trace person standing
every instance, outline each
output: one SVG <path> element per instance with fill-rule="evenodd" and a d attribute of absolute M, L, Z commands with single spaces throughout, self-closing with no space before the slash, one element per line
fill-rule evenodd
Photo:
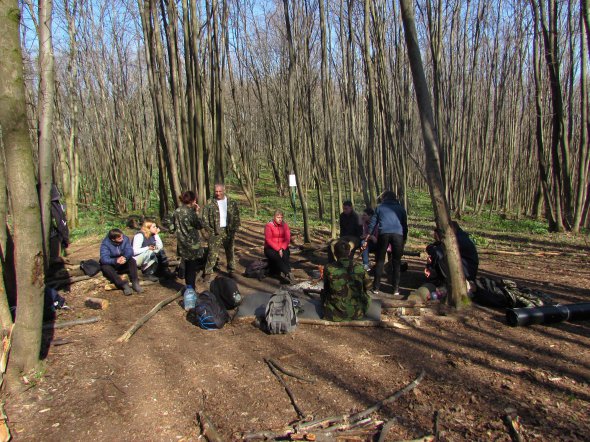
<path fill-rule="evenodd" d="M 196 195 L 194 191 L 189 190 L 182 193 L 179 199 L 182 204 L 173 212 L 171 230 L 175 232 L 177 240 L 177 255 L 182 258 L 185 268 L 184 274 L 185 284 L 191 287 L 195 287 L 196 274 L 199 263 L 203 258 L 205 253 L 201 243 L 199 230 L 204 227 L 203 223 L 197 213 L 200 208 L 196 202 Z"/>
<path fill-rule="evenodd" d="M 59 258 L 62 249 L 65 255 L 65 249 L 69 248 L 69 229 L 67 224 L 65 211 L 63 206 L 60 201 L 61 195 L 56 185 L 52 184 L 50 193 L 51 203 L 51 218 L 52 220 L 50 230 L 50 258 Z"/>
<path fill-rule="evenodd" d="M 373 294 L 379 292 L 387 249 L 391 244 L 392 275 L 392 279 L 391 283 L 394 295 L 399 295 L 400 269 L 401 259 L 408 232 L 406 211 L 399 202 L 396 195 L 393 191 L 388 190 L 383 192 L 381 204 L 377 207 L 368 228 L 368 232 L 373 232 L 376 226 L 378 230 L 377 241 L 375 276 L 373 286 Z M 376 239 L 372 234 L 367 239 L 367 241 Z"/>
<path fill-rule="evenodd" d="M 340 230 L 338 239 L 331 240 L 328 245 L 328 262 L 334 262 L 335 260 L 334 247 L 338 240 L 343 239 L 351 244 L 352 255 L 358 249 L 361 244 L 361 237 L 363 232 L 363 228 L 358 214 L 354 211 L 352 202 L 349 200 L 343 201 L 342 212 L 339 216 L 339 226 Z"/>
<path fill-rule="evenodd" d="M 225 185 L 217 183 L 214 187 L 214 197 L 208 202 L 203 211 L 203 217 L 204 227 L 209 235 L 208 246 L 208 255 L 203 277 L 204 282 L 208 282 L 210 279 L 219 256 L 219 250 L 222 245 L 225 252 L 227 263 L 227 269 L 229 276 L 233 276 L 235 269 L 235 262 L 234 249 L 235 235 L 240 225 L 240 216 L 237 202 L 227 197 L 225 193 Z"/>
<path fill-rule="evenodd" d="M 273 219 L 265 227 L 265 232 L 264 255 L 268 258 L 270 270 L 275 273 L 278 271 L 280 275 L 289 283 L 293 283 L 293 278 L 289 261 L 290 257 L 289 247 L 291 235 L 289 227 L 284 220 L 284 213 L 280 210 L 276 210 Z"/>
<path fill-rule="evenodd" d="M 131 287 L 139 294 L 142 290 L 139 284 L 137 267 L 136 262 L 133 258 L 133 248 L 127 236 L 119 229 L 111 229 L 103 240 L 100 247 L 100 262 L 103 275 L 117 287 L 123 291 L 124 295 L 128 296 L 133 293 L 128 283 L 123 280 L 118 274 L 128 273 L 131 281 Z"/>

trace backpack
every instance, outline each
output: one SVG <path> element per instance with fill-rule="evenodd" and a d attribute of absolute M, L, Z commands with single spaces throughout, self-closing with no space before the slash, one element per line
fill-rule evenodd
<path fill-rule="evenodd" d="M 221 329 L 230 319 L 227 311 L 214 294 L 208 291 L 204 291 L 197 296 L 196 308 L 189 310 L 188 320 L 203 329 L 208 330 L 217 329 Z"/>
<path fill-rule="evenodd" d="M 269 268 L 268 261 L 265 259 L 259 259 L 251 262 L 247 265 L 245 269 L 244 276 L 250 278 L 257 278 L 259 281 L 263 279 L 267 276 Z"/>
<path fill-rule="evenodd" d="M 85 260 L 80 262 L 80 268 L 85 274 L 86 275 L 92 277 L 99 273 L 100 269 L 101 269 L 100 264 L 95 260 L 91 259 L 89 260 Z"/>
<path fill-rule="evenodd" d="M 478 303 L 486 306 L 500 308 L 537 307 L 548 305 L 554 305 L 555 303 L 547 293 L 525 287 L 519 286 L 513 281 L 506 279 L 495 280 L 490 278 L 480 277 L 475 281 L 477 289 L 473 294 L 473 300 Z"/>
<path fill-rule="evenodd" d="M 236 281 L 230 278 L 222 276 L 218 276 L 210 283 L 210 290 L 227 309 L 234 309 L 243 301 Z"/>
<path fill-rule="evenodd" d="M 277 334 L 288 333 L 296 329 L 298 321 L 293 301 L 293 299 L 289 293 L 285 291 L 280 291 L 274 294 L 273 294 L 266 306 L 265 313 L 265 318 L 267 330 L 270 334 Z"/>

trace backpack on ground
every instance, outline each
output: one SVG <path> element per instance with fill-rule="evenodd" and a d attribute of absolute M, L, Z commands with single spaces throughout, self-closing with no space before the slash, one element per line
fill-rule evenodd
<path fill-rule="evenodd" d="M 473 300 L 478 303 L 486 306 L 500 308 L 538 307 L 548 305 L 554 305 L 555 303 L 549 295 L 541 291 L 531 289 L 527 287 L 519 286 L 512 280 L 504 279 L 495 280 L 490 278 L 480 277 L 475 281 L 477 289 L 473 294 Z"/>
<path fill-rule="evenodd" d="M 251 278 L 256 278 L 259 280 L 263 279 L 268 275 L 269 267 L 268 261 L 265 259 L 258 259 L 251 262 L 247 265 L 245 269 L 244 276 Z"/>
<path fill-rule="evenodd" d="M 207 330 L 220 329 L 229 321 L 230 317 L 225 308 L 214 294 L 208 291 L 205 291 L 197 295 L 197 300 L 195 308 L 190 310 L 188 318 L 190 322 L 191 322 L 203 329 Z"/>
<path fill-rule="evenodd" d="M 92 277 L 99 273 L 101 268 L 100 263 L 95 260 L 91 259 L 87 260 L 85 260 L 80 262 L 80 268 L 85 274 L 86 275 Z"/>
<path fill-rule="evenodd" d="M 285 291 L 280 291 L 274 294 L 273 294 L 266 306 L 265 313 L 265 320 L 267 329 L 270 334 L 279 334 L 288 333 L 295 330 L 298 322 L 296 312 L 293 301 L 293 299 L 289 293 Z"/>
<path fill-rule="evenodd" d="M 218 276 L 210 283 L 210 290 L 221 302 L 227 310 L 236 308 L 242 301 L 242 297 L 237 284 L 235 280 L 224 276 Z"/>

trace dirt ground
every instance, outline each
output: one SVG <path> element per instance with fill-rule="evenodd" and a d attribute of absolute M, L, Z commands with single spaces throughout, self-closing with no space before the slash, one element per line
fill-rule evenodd
<path fill-rule="evenodd" d="M 284 377 L 305 415 L 319 418 L 363 410 L 407 385 L 424 369 L 426 376 L 417 388 L 377 413 L 380 420 L 397 419 L 386 439 L 392 441 L 414 439 L 433 433 L 433 416 L 438 412 L 439 441 L 511 440 L 502 418 L 509 407 L 519 415 L 524 440 L 570 441 L 587 440 L 590 433 L 590 322 L 562 323 L 550 326 L 509 328 L 501 311 L 475 306 L 465 316 L 407 322 L 406 329 L 333 327 L 301 324 L 293 334 L 269 336 L 249 322 L 229 324 L 219 331 L 203 331 L 190 323 L 178 302 L 164 307 L 125 344 L 115 340 L 159 301 L 181 289 L 181 281 L 145 287 L 142 294 L 124 298 L 120 291 L 105 291 L 103 277 L 75 283 L 65 295 L 73 311 L 59 311 L 58 322 L 100 315 L 100 322 L 56 330 L 46 335 L 49 346 L 43 376 L 30 380 L 30 388 L 18 396 L 5 398 L 9 425 L 15 441 L 179 441 L 200 440 L 200 430 L 194 416 L 203 411 L 219 431 L 223 440 L 240 440 L 244 433 L 280 429 L 298 418 L 286 393 L 263 360 L 272 357 L 298 373 L 316 377 L 316 383 L 305 383 L 290 377 Z M 533 240 L 516 235 L 488 234 L 496 249 L 480 249 L 481 275 L 511 278 L 519 283 L 551 293 L 562 303 L 590 301 L 590 248 L 582 240 L 544 235 Z M 263 224 L 246 222 L 239 236 L 237 251 L 241 269 L 254 257 L 261 256 Z M 402 275 L 402 295 L 421 285 L 423 258 L 408 257 L 409 270 Z M 71 245 L 71 262 L 98 257 L 99 238 L 88 238 Z M 302 281 L 326 256 L 317 253 L 293 255 L 296 276 Z M 255 280 L 237 277 L 243 295 L 261 291 L 271 293 L 280 286 L 276 279 Z M 83 307 L 88 295 L 109 299 L 110 307 L 102 312 Z M 428 240 L 411 239 L 406 249 L 423 250 Z M 170 241 L 164 241 L 171 256 L 176 251 Z M 498 252 L 499 247 L 519 254 Z"/>

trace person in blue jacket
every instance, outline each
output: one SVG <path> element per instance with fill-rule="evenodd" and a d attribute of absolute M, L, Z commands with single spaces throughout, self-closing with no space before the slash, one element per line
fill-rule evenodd
<path fill-rule="evenodd" d="M 399 202 L 395 193 L 390 190 L 385 190 L 381 197 L 382 202 L 375 210 L 375 212 L 371 219 L 368 229 L 369 232 L 374 232 L 375 226 L 378 229 L 377 242 L 375 276 L 373 286 L 373 293 L 379 293 L 386 252 L 391 244 L 392 274 L 393 295 L 399 295 L 400 271 L 401 258 L 403 254 L 404 248 L 408 233 L 407 220 L 407 214 L 405 210 Z M 370 234 L 366 239 L 376 240 Z"/>
<path fill-rule="evenodd" d="M 133 258 L 133 248 L 129 239 L 120 229 L 111 229 L 103 240 L 100 247 L 100 262 L 103 275 L 117 287 L 123 291 L 124 295 L 128 296 L 132 294 L 132 289 L 139 293 L 142 290 L 139 284 L 137 267 L 136 262 Z M 128 273 L 131 281 L 131 288 L 119 275 L 124 273 Z"/>

